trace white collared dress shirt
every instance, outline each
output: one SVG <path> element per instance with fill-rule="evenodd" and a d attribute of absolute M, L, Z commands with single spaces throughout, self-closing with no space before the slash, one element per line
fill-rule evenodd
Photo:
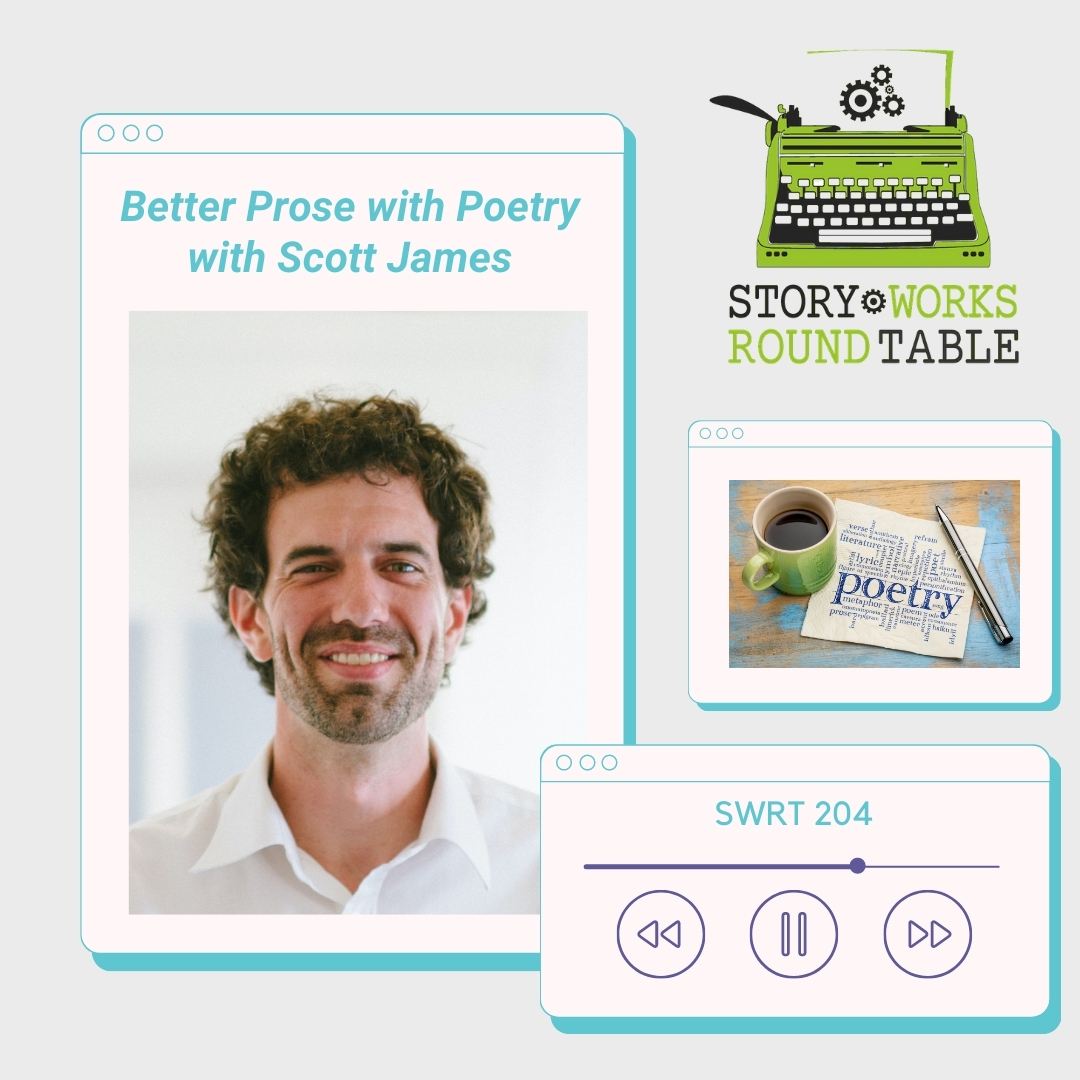
<path fill-rule="evenodd" d="M 539 912 L 539 797 L 508 784 L 455 768 L 432 743 L 435 778 L 418 839 L 390 861 L 372 870 L 353 893 L 298 846 L 268 784 L 272 743 L 265 748 L 247 770 L 172 809 L 139 822 L 130 831 L 130 912 L 182 914 L 533 914 Z"/>

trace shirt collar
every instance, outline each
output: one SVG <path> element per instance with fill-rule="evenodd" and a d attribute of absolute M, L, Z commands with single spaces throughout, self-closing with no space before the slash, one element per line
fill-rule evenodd
<path fill-rule="evenodd" d="M 417 843 L 421 845 L 435 839 L 446 840 L 458 846 L 470 860 L 483 881 L 486 888 L 490 888 L 490 858 L 487 843 L 471 796 L 459 771 L 450 762 L 432 738 L 430 742 L 432 759 L 436 774 Z"/>
<path fill-rule="evenodd" d="M 263 749 L 244 773 L 222 806 L 216 829 L 205 851 L 192 868 L 192 872 L 201 872 L 237 862 L 266 847 L 281 845 L 294 872 L 301 880 L 311 884 L 302 866 L 297 845 L 286 820 L 270 790 L 268 781 L 273 747 L 272 740 Z"/>
<path fill-rule="evenodd" d="M 207 847 L 191 871 L 196 873 L 235 863 L 267 847 L 281 845 L 293 871 L 299 879 L 320 892 L 325 892 L 309 876 L 303 865 L 305 854 L 298 847 L 287 822 L 270 790 L 268 781 L 273 745 L 272 741 L 260 753 L 241 777 L 223 804 L 216 829 Z M 394 864 L 418 852 L 432 840 L 440 839 L 455 843 L 470 860 L 486 887 L 490 889 L 490 855 L 474 803 L 460 774 L 432 739 L 430 745 L 435 778 L 417 841 L 393 860 Z"/>

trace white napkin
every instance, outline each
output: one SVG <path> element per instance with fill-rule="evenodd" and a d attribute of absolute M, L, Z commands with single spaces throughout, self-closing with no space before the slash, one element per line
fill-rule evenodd
<path fill-rule="evenodd" d="M 935 656 L 963 659 L 973 594 L 973 590 L 939 522 L 918 519 L 863 504 L 837 499 L 837 565 L 828 585 L 811 596 L 801 632 L 802 636 L 867 644 Z M 986 535 L 983 527 L 956 526 L 974 564 L 978 565 Z"/>

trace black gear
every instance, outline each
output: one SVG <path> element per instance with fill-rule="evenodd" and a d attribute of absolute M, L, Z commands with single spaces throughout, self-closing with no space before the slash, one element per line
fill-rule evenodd
<path fill-rule="evenodd" d="M 883 106 L 885 112 L 888 116 L 893 117 L 899 116 L 903 111 L 905 106 L 903 98 L 895 94 L 890 94 L 884 99 Z"/>
<path fill-rule="evenodd" d="M 894 86 L 890 84 L 891 85 L 887 85 L 885 89 L 887 94 L 894 94 L 895 90 Z"/>
<path fill-rule="evenodd" d="M 848 84 L 841 96 L 839 103 L 847 116 L 854 120 L 865 121 L 876 114 L 881 104 L 881 100 L 877 90 L 871 83 L 859 80 Z"/>
<path fill-rule="evenodd" d="M 886 65 L 879 65 L 874 67 L 871 74 L 871 78 L 878 84 L 883 85 L 890 83 L 892 79 L 892 72 L 890 67 Z"/>
<path fill-rule="evenodd" d="M 862 306 L 867 313 L 873 314 L 877 314 L 884 310 L 886 301 L 883 293 L 876 289 L 869 289 L 864 291 L 861 300 Z"/>

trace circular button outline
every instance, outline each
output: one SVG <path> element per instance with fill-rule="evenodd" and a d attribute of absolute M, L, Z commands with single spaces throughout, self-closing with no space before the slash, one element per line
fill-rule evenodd
<path fill-rule="evenodd" d="M 729 435 L 727 428 L 721 426 L 716 429 L 716 437 L 719 439 L 726 439 Z"/>
<path fill-rule="evenodd" d="M 779 891 L 766 898 L 757 908 L 751 920 L 749 935 L 751 949 L 758 962 L 769 972 L 779 977 L 787 979 L 801 979 L 809 977 L 821 971 L 832 960 L 838 946 L 839 936 L 838 924 L 834 913 L 831 908 L 821 897 L 806 890 L 797 889 Z M 760 957 L 754 945 L 753 936 L 754 923 L 764 907 L 777 897 L 792 894 L 807 895 L 818 901 L 826 910 L 832 919 L 834 928 L 835 936 L 833 947 L 828 956 L 818 967 L 809 972 L 802 974 L 795 975 L 783 973 L 772 968 Z"/>
<path fill-rule="evenodd" d="M 601 762 L 601 767 L 607 771 L 612 771 L 618 766 L 618 760 L 613 754 L 607 754 L 602 757 Z"/>
<path fill-rule="evenodd" d="M 704 920 L 697 906 L 687 897 L 673 890 L 656 889 L 647 891 L 632 899 L 624 908 L 619 918 L 616 928 L 616 944 L 625 962 L 635 971 L 643 976 L 655 979 L 670 979 L 682 974 L 696 963 L 704 949 L 706 932 Z M 622 948 L 620 936 L 622 922 L 627 913 L 634 904 L 645 897 L 658 894 L 663 894 L 677 897 L 689 905 L 697 916 L 701 927 L 702 938 L 698 951 L 686 966 L 675 972 L 665 975 L 658 975 L 652 974 L 637 967 L 626 955 Z"/>
<path fill-rule="evenodd" d="M 139 138 L 141 133 L 137 125 L 131 124 L 127 124 L 122 130 L 121 134 L 126 141 L 133 142 Z M 128 134 L 129 131 L 134 131 L 133 135 Z"/>
<path fill-rule="evenodd" d="M 568 771 L 572 766 L 573 762 L 571 757 L 565 754 L 561 754 L 556 757 L 555 762 L 556 767 L 562 771 Z"/>
<path fill-rule="evenodd" d="M 594 756 L 590 754 L 584 754 L 579 760 L 579 766 L 585 771 L 590 771 L 596 767 L 596 760 Z"/>
<path fill-rule="evenodd" d="M 150 141 L 155 142 L 159 141 L 163 136 L 163 130 L 159 124 L 151 124 L 146 129 L 144 133 L 146 138 Z M 150 134 L 155 131 L 158 134 Z"/>
<path fill-rule="evenodd" d="M 739 440 L 743 438 L 745 433 L 741 427 L 734 427 L 731 431 L 732 438 Z"/>
<path fill-rule="evenodd" d="M 973 930 L 970 918 L 966 910 L 955 897 L 941 890 L 924 889 L 914 891 L 900 898 L 890 909 L 886 917 L 883 930 L 883 940 L 887 955 L 897 968 L 912 977 L 923 979 L 935 979 L 944 977 L 954 971 L 963 963 L 970 951 L 973 940 Z M 930 894 L 942 896 L 956 905 L 964 916 L 968 930 L 968 941 L 966 949 L 960 959 L 951 967 L 945 971 L 938 974 L 927 975 L 916 973 L 902 966 L 893 955 L 889 947 L 888 938 L 888 925 L 893 914 L 900 905 L 913 896 Z"/>
<path fill-rule="evenodd" d="M 115 136 L 116 132 L 112 125 L 104 122 L 97 130 L 98 139 L 104 142 L 110 142 Z M 103 133 L 108 132 L 108 134 Z"/>
<path fill-rule="evenodd" d="M 702 427 L 699 431 L 699 436 L 703 439 L 708 439 L 712 437 L 712 432 L 710 428 L 706 427 Z"/>

